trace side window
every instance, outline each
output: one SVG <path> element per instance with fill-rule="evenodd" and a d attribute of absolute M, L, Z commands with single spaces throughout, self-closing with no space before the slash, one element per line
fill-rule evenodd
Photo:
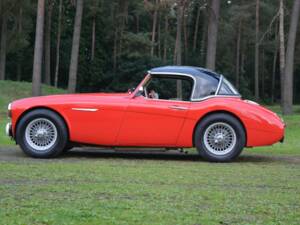
<path fill-rule="evenodd" d="M 193 81 L 192 79 L 187 77 L 171 76 L 167 76 L 153 75 L 153 76 L 147 84 L 146 83 L 145 89 L 147 93 L 149 99 L 150 98 L 169 100 L 189 101 L 190 100 L 193 87 Z"/>
<path fill-rule="evenodd" d="M 239 93 L 238 92 L 228 80 L 224 78 L 222 84 L 220 88 L 220 90 L 218 94 L 221 95 L 239 95 Z"/>
<path fill-rule="evenodd" d="M 231 95 L 232 93 L 228 86 L 223 82 L 221 86 L 218 94 L 221 95 Z"/>
<path fill-rule="evenodd" d="M 196 99 L 200 99 L 215 94 L 219 83 L 219 79 L 209 75 L 203 73 L 202 75 L 197 77 L 197 85 L 193 98 Z"/>

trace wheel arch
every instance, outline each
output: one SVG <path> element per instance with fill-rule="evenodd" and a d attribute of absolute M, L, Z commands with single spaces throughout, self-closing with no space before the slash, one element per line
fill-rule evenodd
<path fill-rule="evenodd" d="M 37 107 L 33 107 L 26 110 L 20 114 L 16 122 L 15 128 L 14 130 L 15 138 L 14 138 L 17 142 L 17 137 L 16 139 L 17 133 L 17 128 L 21 119 L 26 115 L 31 112 L 35 110 L 42 109 L 48 110 L 54 113 L 60 117 L 63 121 L 65 123 L 67 130 L 68 140 L 69 142 L 70 134 L 70 130 L 69 125 L 67 121 L 61 113 L 60 113 L 56 110 L 52 108 L 44 106 L 35 106 Z"/>
<path fill-rule="evenodd" d="M 241 119 L 235 114 L 229 111 L 225 110 L 213 110 L 215 111 L 211 111 L 201 116 L 198 120 L 194 127 L 193 132 L 193 147 L 195 147 L 195 132 L 197 127 L 201 122 L 203 119 L 211 115 L 215 114 L 224 113 L 222 114 L 227 114 L 233 117 L 239 121 L 243 128 L 245 133 L 245 143 L 247 143 L 247 131 L 245 125 Z"/>

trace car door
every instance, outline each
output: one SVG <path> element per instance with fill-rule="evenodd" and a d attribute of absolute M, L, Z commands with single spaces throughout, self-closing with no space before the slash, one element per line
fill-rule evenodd
<path fill-rule="evenodd" d="M 151 76 L 148 83 L 143 86 L 144 96 L 133 97 L 129 102 L 119 134 L 117 139 L 118 145 L 123 146 L 166 146 L 171 147 L 176 146 L 178 137 L 186 117 L 188 111 L 190 107 L 190 98 L 193 82 L 187 78 L 178 77 L 178 76 L 163 75 Z M 181 97 L 178 97 L 178 81 L 181 81 L 181 88 L 182 92 Z M 150 99 L 150 93 L 154 94 Z"/>
<path fill-rule="evenodd" d="M 106 145 L 111 146 L 116 145 L 117 135 L 120 129 L 121 124 L 125 114 L 127 106 L 130 100 L 128 96 L 124 95 L 108 95 L 85 95 L 76 98 L 78 103 L 74 103 L 66 106 L 67 110 L 67 116 L 70 126 L 70 137 L 71 141 L 82 143 L 86 143 L 98 145 Z"/>
<path fill-rule="evenodd" d="M 155 99 L 149 99 L 142 96 L 131 99 L 131 100 L 126 111 L 125 117 L 118 136 L 118 146 L 151 146 L 153 147 L 158 146 L 176 146 L 177 139 L 190 106 L 190 102 L 178 101 L 171 101 Z"/>

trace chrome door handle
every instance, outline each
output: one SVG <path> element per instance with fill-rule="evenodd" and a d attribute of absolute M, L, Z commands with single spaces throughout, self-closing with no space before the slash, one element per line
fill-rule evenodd
<path fill-rule="evenodd" d="M 179 106 L 173 105 L 175 106 L 169 106 L 170 109 L 181 110 L 187 110 L 188 108 L 183 106 Z"/>

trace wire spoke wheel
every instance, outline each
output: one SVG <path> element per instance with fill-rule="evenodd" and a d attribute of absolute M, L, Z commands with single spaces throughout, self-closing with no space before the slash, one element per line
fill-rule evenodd
<path fill-rule="evenodd" d="M 25 139 L 28 145 L 36 151 L 46 151 L 50 149 L 55 143 L 57 139 L 58 135 L 57 129 L 55 125 L 49 120 L 45 118 L 37 118 L 39 119 L 35 119 L 28 124 L 25 131 Z"/>
<path fill-rule="evenodd" d="M 208 151 L 214 154 L 219 156 L 227 154 L 233 150 L 237 142 L 237 138 L 235 130 L 228 124 L 223 122 L 217 122 L 208 126 L 204 134 L 204 144 Z"/>

